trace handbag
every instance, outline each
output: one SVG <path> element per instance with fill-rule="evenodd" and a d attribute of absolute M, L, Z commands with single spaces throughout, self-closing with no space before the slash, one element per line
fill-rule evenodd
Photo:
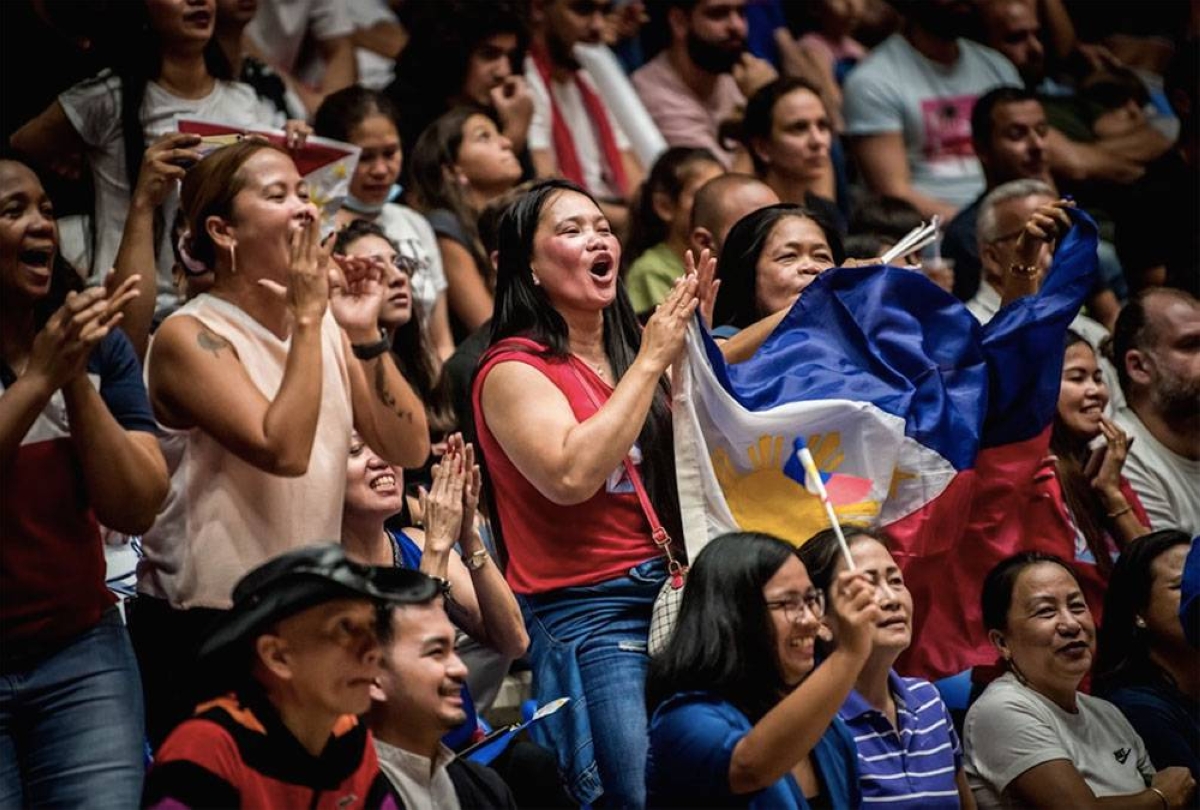
<path fill-rule="evenodd" d="M 655 545 L 663 554 L 667 561 L 668 577 L 653 602 L 648 635 L 648 652 L 652 657 L 664 649 L 675 627 L 682 599 L 688 568 L 675 557 L 672 548 L 672 538 L 662 525 L 646 491 L 639 472 L 628 454 L 622 459 L 629 479 L 635 491 L 644 514 L 652 530 L 652 539 Z M 583 378 L 572 361 L 572 370 L 594 406 L 599 410 L 600 405 L 590 385 Z"/>
<path fill-rule="evenodd" d="M 624 460 L 625 466 L 646 517 L 651 526 L 653 542 L 663 553 L 667 561 L 668 577 L 654 600 L 648 635 L 648 653 L 652 656 L 659 654 L 665 647 L 675 627 L 682 599 L 688 568 L 675 557 L 672 550 L 672 540 L 666 529 L 662 526 L 646 492 L 639 473 L 627 455 Z"/>

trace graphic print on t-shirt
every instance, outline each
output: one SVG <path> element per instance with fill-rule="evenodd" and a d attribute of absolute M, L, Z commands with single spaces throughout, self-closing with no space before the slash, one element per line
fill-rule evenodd
<path fill-rule="evenodd" d="M 922 151 L 926 161 L 933 164 L 943 161 L 974 157 L 971 136 L 970 114 L 977 96 L 972 94 L 952 97 L 939 97 L 923 99 L 920 103 L 924 132 Z"/>

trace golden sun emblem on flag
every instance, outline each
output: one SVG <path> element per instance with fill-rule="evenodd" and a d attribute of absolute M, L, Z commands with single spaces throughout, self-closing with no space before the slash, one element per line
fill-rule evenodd
<path fill-rule="evenodd" d="M 724 449 L 719 448 L 710 456 L 714 472 L 734 519 L 743 530 L 772 534 L 799 546 L 815 533 L 830 526 L 819 498 L 783 472 L 784 459 L 784 437 L 764 435 L 746 449 L 750 470 L 741 472 Z M 811 435 L 806 440 L 818 468 L 825 473 L 835 473 L 844 461 L 839 432 Z M 879 515 L 880 503 L 874 500 L 863 500 L 852 503 L 834 505 L 834 511 L 842 525 L 868 525 Z"/>

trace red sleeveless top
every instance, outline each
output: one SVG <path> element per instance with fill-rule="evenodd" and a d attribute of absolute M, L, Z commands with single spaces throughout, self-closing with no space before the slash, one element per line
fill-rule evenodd
<path fill-rule="evenodd" d="M 629 569 L 659 555 L 646 518 L 622 464 L 588 500 L 571 506 L 558 505 L 546 498 L 522 475 L 493 436 L 482 408 L 482 389 L 488 373 L 499 363 L 520 362 L 535 368 L 564 393 L 578 422 L 588 419 L 610 397 L 613 390 L 577 357 L 551 358 L 540 356 L 545 347 L 526 338 L 508 338 L 496 344 L 483 357 L 473 386 L 472 399 L 479 447 L 487 463 L 495 495 L 494 516 L 500 523 L 508 556 L 506 579 L 515 593 L 536 594 L 561 588 L 593 584 L 624 575 Z"/>

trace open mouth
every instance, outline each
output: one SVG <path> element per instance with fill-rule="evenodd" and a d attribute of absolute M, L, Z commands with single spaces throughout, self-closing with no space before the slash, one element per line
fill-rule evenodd
<path fill-rule="evenodd" d="M 373 491 L 394 491 L 396 487 L 396 478 L 393 474 L 385 473 L 371 480 L 368 484 Z"/>
<path fill-rule="evenodd" d="M 902 628 L 906 627 L 907 623 L 904 617 L 894 617 L 878 623 L 876 627 L 883 628 L 893 628 L 895 627 Z"/>
<path fill-rule="evenodd" d="M 28 266 L 44 268 L 48 268 L 52 259 L 53 251 L 49 249 L 28 249 L 30 250 L 21 251 L 18 255 L 20 262 Z"/>
<path fill-rule="evenodd" d="M 595 260 L 590 269 L 592 276 L 598 279 L 606 279 L 610 276 L 614 266 L 612 256 L 604 255 Z"/>

